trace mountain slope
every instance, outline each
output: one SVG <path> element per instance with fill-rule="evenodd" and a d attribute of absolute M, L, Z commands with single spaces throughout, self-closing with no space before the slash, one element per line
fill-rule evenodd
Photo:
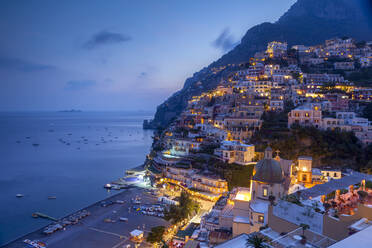
<path fill-rule="evenodd" d="M 227 69 L 214 74 L 208 69 L 228 64 L 246 62 L 253 56 L 255 52 L 265 50 L 267 43 L 275 40 L 288 42 L 289 46 L 297 44 L 312 45 L 323 43 L 327 39 L 346 36 L 354 38 L 358 40 L 372 40 L 372 23 L 371 21 L 372 5 L 370 0 L 298 0 L 276 23 L 264 23 L 255 26 L 248 30 L 242 39 L 240 44 L 232 50 L 210 65 L 186 80 L 184 87 L 173 95 L 157 108 L 153 123 L 156 126 L 164 126 L 181 113 L 186 106 L 188 101 L 193 95 L 197 95 L 204 91 L 214 88 L 220 82 L 221 78 L 228 74 L 231 69 Z"/>

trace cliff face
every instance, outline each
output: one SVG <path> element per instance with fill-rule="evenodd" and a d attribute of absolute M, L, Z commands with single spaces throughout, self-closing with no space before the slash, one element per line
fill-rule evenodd
<path fill-rule="evenodd" d="M 154 125 L 160 126 L 164 126 L 178 116 L 187 105 L 187 101 L 193 96 L 207 90 L 212 89 L 220 82 L 221 78 L 227 75 L 231 69 L 226 69 L 214 74 L 208 69 L 232 63 L 236 64 L 248 61 L 253 56 L 255 52 L 265 50 L 267 43 L 275 40 L 288 42 L 289 46 L 297 44 L 312 45 L 323 43 L 327 39 L 346 36 L 354 38 L 358 40 L 372 40 L 372 0 L 298 0 L 276 23 L 264 23 L 255 26 L 248 30 L 242 39 L 240 44 L 207 67 L 196 73 L 185 81 L 184 87 L 169 98 L 162 104 L 158 106 L 154 119 Z"/>

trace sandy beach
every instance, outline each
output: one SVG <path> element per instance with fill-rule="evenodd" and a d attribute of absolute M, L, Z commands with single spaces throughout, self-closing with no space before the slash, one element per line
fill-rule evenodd
<path fill-rule="evenodd" d="M 152 227 L 162 225 L 168 227 L 169 223 L 163 219 L 158 217 L 144 215 L 134 210 L 130 200 L 138 194 L 141 198 L 141 204 L 153 204 L 157 203 L 157 197 L 147 193 L 145 189 L 139 188 L 130 188 L 113 196 L 89 206 L 85 210 L 89 211 L 90 215 L 80 220 L 78 224 L 66 226 L 66 230 L 60 230 L 50 235 L 45 235 L 43 232 L 44 228 L 37 230 L 22 237 L 4 246 L 6 248 L 11 248 L 28 247 L 23 241 L 24 239 L 37 240 L 44 242 L 49 248 L 63 248 L 61 247 L 78 248 L 84 247 L 95 248 L 109 247 L 116 248 L 127 247 L 128 243 L 132 248 L 135 244 L 129 240 L 130 232 L 135 229 L 145 230 L 145 234 L 149 232 Z M 116 201 L 124 201 L 124 204 L 114 204 L 103 208 L 100 203 L 107 200 Z M 151 244 L 143 242 L 140 247 L 151 247 Z M 119 221 L 120 217 L 128 218 L 128 222 Z M 116 222 L 107 223 L 103 221 L 106 219 L 110 219 Z M 129 212 L 127 208 L 131 208 Z"/>

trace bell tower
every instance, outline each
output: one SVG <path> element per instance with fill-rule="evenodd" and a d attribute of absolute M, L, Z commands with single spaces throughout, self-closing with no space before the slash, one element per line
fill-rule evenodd
<path fill-rule="evenodd" d="M 297 181 L 301 183 L 312 183 L 312 157 L 311 157 L 302 156 L 298 158 L 298 164 Z"/>
<path fill-rule="evenodd" d="M 264 155 L 264 159 L 272 159 L 272 156 L 273 152 L 271 147 L 269 145 L 265 150 Z"/>

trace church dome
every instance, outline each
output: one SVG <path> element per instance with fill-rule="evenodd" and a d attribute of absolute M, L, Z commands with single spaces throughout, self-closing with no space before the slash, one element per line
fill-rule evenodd
<path fill-rule="evenodd" d="M 259 161 L 255 166 L 255 170 L 253 178 L 253 180 L 266 183 L 282 183 L 284 180 L 284 175 L 280 165 L 278 161 L 274 160 L 270 155 L 272 156 L 271 148 L 270 147 L 265 150 L 265 158 Z"/>

